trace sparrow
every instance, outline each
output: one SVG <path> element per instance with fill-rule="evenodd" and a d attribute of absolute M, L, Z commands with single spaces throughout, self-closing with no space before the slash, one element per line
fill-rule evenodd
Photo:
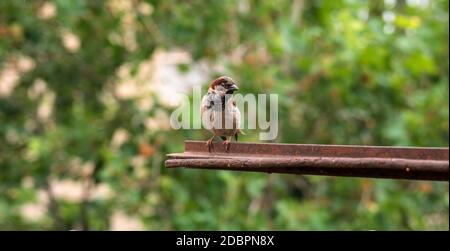
<path fill-rule="evenodd" d="M 200 109 L 202 122 L 205 128 L 214 134 L 206 143 L 209 152 L 211 151 L 212 143 L 215 137 L 218 136 L 222 139 L 227 151 L 229 151 L 231 140 L 234 135 L 236 142 L 238 139 L 238 134 L 240 133 L 245 135 L 240 128 L 240 119 L 241 115 L 239 110 L 236 106 L 236 102 L 232 98 L 233 93 L 239 89 L 235 81 L 231 78 L 227 76 L 221 76 L 211 82 L 207 92 L 203 97 Z"/>

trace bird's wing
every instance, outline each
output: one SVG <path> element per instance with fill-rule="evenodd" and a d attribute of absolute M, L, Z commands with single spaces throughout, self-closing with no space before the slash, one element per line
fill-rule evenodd
<path fill-rule="evenodd" d="M 233 101 L 233 115 L 235 122 L 236 133 L 235 136 L 237 142 L 237 134 L 239 133 L 245 135 L 246 135 L 241 128 L 241 115 L 240 111 L 236 105 L 236 103 L 237 102 Z"/>
<path fill-rule="evenodd" d="M 233 127 L 239 130 L 240 129 L 241 115 L 240 111 L 236 105 L 236 103 L 233 99 L 232 103 L 233 107 Z"/>
<path fill-rule="evenodd" d="M 233 99 L 232 106 L 233 104 L 233 126 L 235 129 L 234 138 L 235 136 L 236 143 L 238 140 L 238 134 L 240 131 L 240 123 L 241 115 L 240 111 L 236 105 L 236 103 Z"/>
<path fill-rule="evenodd" d="M 210 106 L 209 101 L 210 103 L 210 99 L 207 94 L 203 97 L 200 108 L 201 118 L 202 122 L 204 127 L 210 130 L 212 129 L 214 122 L 214 115 L 213 110 Z"/>

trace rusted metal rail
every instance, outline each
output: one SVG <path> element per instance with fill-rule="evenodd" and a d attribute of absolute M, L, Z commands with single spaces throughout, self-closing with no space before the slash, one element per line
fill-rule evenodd
<path fill-rule="evenodd" d="M 277 173 L 282 173 L 306 175 L 319 175 L 401 179 L 449 181 L 449 148 L 444 148 L 392 147 L 376 146 L 320 145 L 300 144 L 231 143 L 230 152 L 226 152 L 225 147 L 220 143 L 215 143 L 210 153 L 204 141 L 185 141 L 185 153 L 168 154 L 169 159 L 165 163 L 167 168 L 183 167 L 190 168 Z"/>

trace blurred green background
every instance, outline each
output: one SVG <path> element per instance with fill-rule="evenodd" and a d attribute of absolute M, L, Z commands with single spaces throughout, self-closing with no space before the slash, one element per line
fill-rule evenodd
<path fill-rule="evenodd" d="M 54 0 L 0 0 L 0 230 L 28 229 L 161 230 L 449 230 L 449 182 L 435 182 L 283 175 L 164 168 L 165 153 L 183 151 L 183 141 L 187 139 L 206 140 L 210 134 L 202 130 L 172 130 L 169 124 L 170 113 L 180 104 L 180 95 L 199 85 L 205 90 L 208 82 L 219 75 L 229 75 L 239 82 L 241 93 L 279 93 L 279 135 L 275 142 L 294 143 L 346 144 L 448 147 L 449 125 L 449 103 L 448 0 L 410 0 L 358 1 L 354 0 L 232 1 Z M 257 131 L 247 130 L 241 141 L 258 142 Z"/>

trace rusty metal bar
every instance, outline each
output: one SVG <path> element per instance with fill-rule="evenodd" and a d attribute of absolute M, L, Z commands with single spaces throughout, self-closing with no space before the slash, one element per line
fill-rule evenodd
<path fill-rule="evenodd" d="M 229 152 L 225 152 L 225 147 L 218 142 L 213 145 L 212 152 L 208 152 L 205 142 L 195 141 L 185 141 L 185 153 L 168 154 L 169 159 L 165 162 L 167 168 L 179 167 L 241 171 L 316 175 L 362 177 L 402 179 L 449 181 L 449 148 L 391 147 L 377 146 L 355 146 L 298 144 L 232 143 Z"/>

